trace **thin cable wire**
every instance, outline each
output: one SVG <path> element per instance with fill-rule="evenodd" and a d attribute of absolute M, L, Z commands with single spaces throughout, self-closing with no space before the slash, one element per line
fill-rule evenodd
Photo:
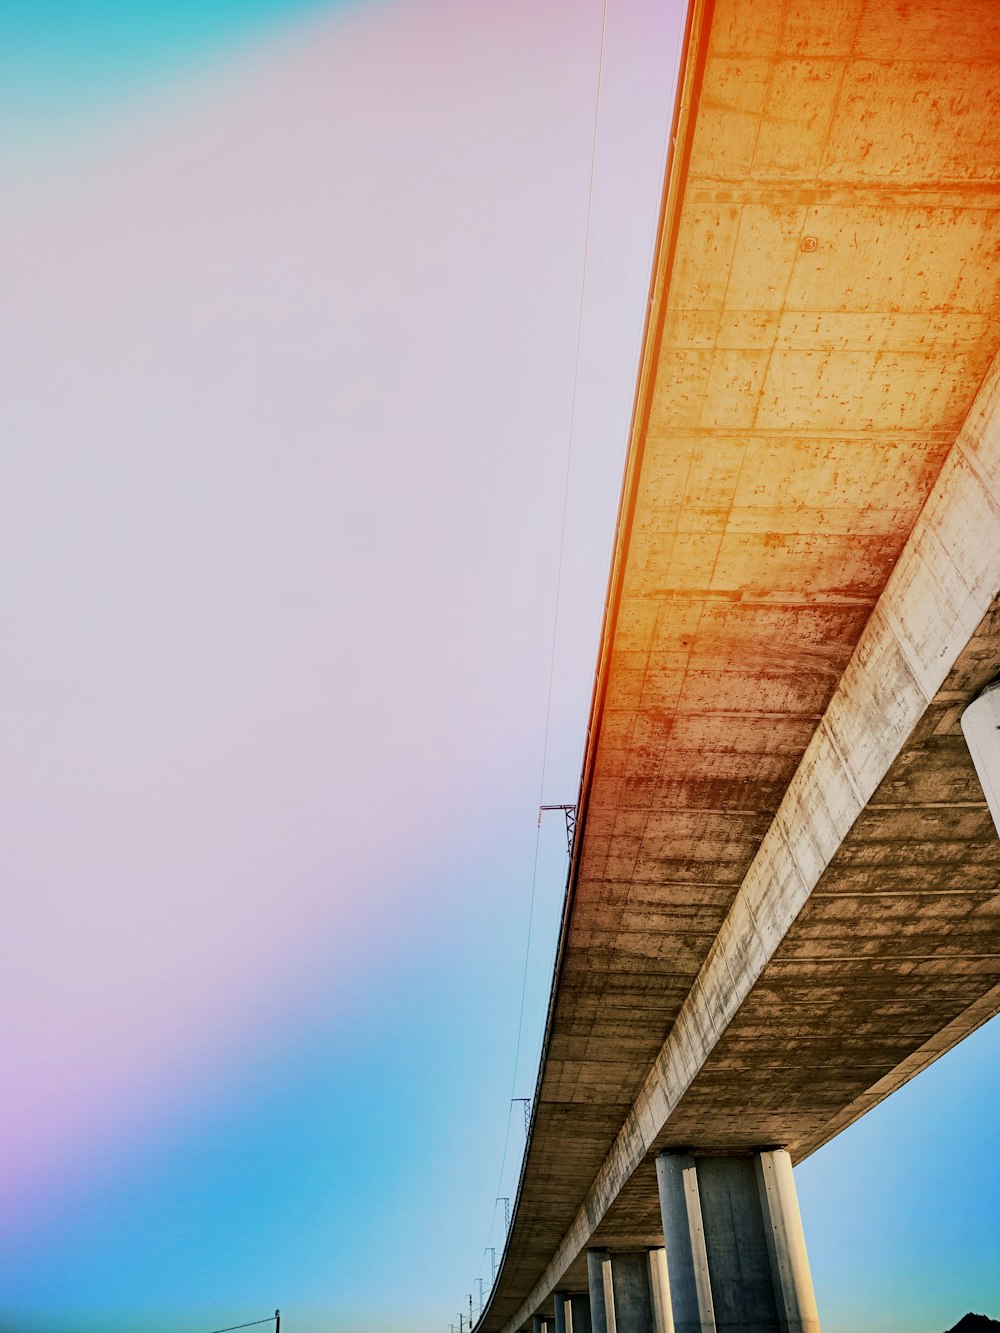
<path fill-rule="evenodd" d="M 556 589 L 547 696 L 539 802 L 542 803 L 549 744 L 549 732 L 554 682 L 554 674 L 565 549 L 566 528 L 578 400 L 578 393 L 586 303 L 591 228 L 592 218 L 606 38 L 608 0 L 603 1 L 600 46 L 585 229 L 577 335 L 575 353 L 560 533 L 560 544 L 556 578 Z"/>
<path fill-rule="evenodd" d="M 274 1323 L 277 1317 L 273 1315 L 268 1318 L 235 1326 L 228 1326 L 226 1329 L 216 1330 L 212 1333 L 233 1333 L 233 1330 L 262 1325 L 268 1323 Z"/>
<path fill-rule="evenodd" d="M 552 635 L 551 641 L 542 757 L 538 804 L 542 805 L 547 765 L 562 582 L 573 448 L 574 444 L 587 287 L 590 241 L 607 27 L 608 0 L 603 0 L 601 30 L 583 253 L 580 297 L 563 494 Z M 516 1089 L 521 1046 L 535 902 L 540 841 L 540 827 L 536 832 L 525 952 L 511 1092 L 499 1180 L 484 1257 L 492 1237 L 496 1219 L 497 1200 L 500 1196 L 509 1146 L 513 1100 Z"/>
<path fill-rule="evenodd" d="M 586 282 L 591 222 L 607 19 L 607 0 L 604 0 L 600 51 L 584 249 L 584 261 L 574 369 L 571 412 L 561 526 L 560 548 L 556 585 L 556 599 L 551 650 L 539 800 L 542 804 L 547 760 L 556 646 L 564 554 L 571 462 L 574 437 L 585 308 Z M 522 1032 L 535 893 L 540 834 L 536 834 L 526 951 L 515 1055 L 514 1077 L 511 1097 L 515 1090 Z M 489 1253 L 500 1195 L 509 1144 L 512 1102 L 509 1106 L 500 1174 L 488 1236 L 482 1259 Z M 663 180 L 670 151 L 670 124 L 669 120 L 664 133 L 659 178 Z M 681 23 L 677 30 L 674 54 L 674 76 L 677 80 L 683 28 Z M 637 375 L 642 353 L 643 331 L 640 331 L 635 358 Z M 656 240 L 655 231 L 650 241 L 648 267 L 651 272 Z M 491 1290 L 498 1272 L 491 1275 Z"/>
<path fill-rule="evenodd" d="M 559 616 L 565 549 L 565 541 L 575 428 L 585 312 L 592 214 L 607 22 L 607 0 L 603 2 L 601 36 L 584 243 L 580 300 L 566 460 L 554 613 L 551 643 L 541 773 L 539 785 L 539 806 L 543 802 L 549 743 Z M 526 996 L 540 840 L 540 828 L 536 833 L 525 958 L 522 983 L 511 1099 L 516 1089 Z M 509 1142 L 510 1116 L 509 1112 L 507 1138 Z"/>
<path fill-rule="evenodd" d="M 512 1118 L 514 1094 L 516 1087 L 522 1035 L 534 907 L 537 881 L 537 874 L 540 840 L 540 828 L 536 832 L 529 908 L 528 929 L 522 980 L 520 1007 L 514 1061 L 514 1069 L 500 1172 L 486 1250 L 492 1237 L 496 1218 L 497 1203 L 502 1196 L 498 1193 L 502 1187 L 508 1151 Z"/>

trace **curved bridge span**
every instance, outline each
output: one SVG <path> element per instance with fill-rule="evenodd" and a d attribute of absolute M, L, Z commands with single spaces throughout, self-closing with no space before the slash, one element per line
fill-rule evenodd
<path fill-rule="evenodd" d="M 646 334 L 579 802 L 577 831 L 527 1152 L 501 1269 L 478 1329 L 511 1333 L 552 1320 L 558 1333 L 818 1330 L 791 1168 L 1000 1008 L 1000 842 L 959 725 L 964 710 L 1000 670 L 1000 9 L 990 0 L 827 0 L 694 0 L 688 23 Z"/>

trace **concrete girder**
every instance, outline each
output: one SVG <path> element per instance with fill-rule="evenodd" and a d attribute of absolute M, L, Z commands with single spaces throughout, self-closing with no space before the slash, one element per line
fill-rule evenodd
<path fill-rule="evenodd" d="M 1000 357 L 993 364 L 815 734 L 666 1041 L 570 1229 L 528 1299 L 532 1307 L 548 1296 L 578 1253 L 585 1249 L 625 1183 L 656 1144 L 669 1118 L 757 982 L 823 873 L 1000 591 Z"/>
<path fill-rule="evenodd" d="M 580 804 L 581 811 L 530 1142 L 501 1270 L 482 1333 L 510 1329 L 531 1288 L 546 1301 L 562 1264 L 566 1289 L 586 1288 L 584 1248 L 562 1247 L 575 1231 L 580 1247 L 658 1245 L 652 1152 L 702 1133 L 732 1147 L 787 1141 L 798 1160 L 996 1009 L 995 846 L 987 847 L 956 720 L 1000 639 L 985 625 L 943 683 L 927 627 L 951 650 L 989 597 L 997 468 L 982 425 L 995 417 L 996 372 L 975 398 L 1000 341 L 1000 79 L 1000 10 L 985 0 L 923 0 L 909 7 L 842 0 L 808 12 L 778 0 L 695 0 L 692 8 Z M 831 1017 L 845 999 L 870 1006 L 863 1022 L 837 1035 L 857 1080 L 836 1077 L 812 1014 Z M 731 962 L 748 987 L 736 1013 L 706 1010 L 693 985 L 725 982 Z M 758 1066 L 773 1076 L 784 1062 L 787 1077 L 756 1085 L 761 1116 L 722 1097 Z M 692 1081 L 673 1109 L 647 1094 L 648 1083 L 685 1066 Z M 916 818 L 941 832 L 911 862 L 899 853 L 901 824 Z M 854 736 L 845 698 L 863 719 L 866 707 L 886 710 L 889 740 Z M 858 958 L 814 962 L 818 936 L 843 939 L 855 920 Z M 815 824 L 782 825 L 794 795 L 818 798 Z M 896 565 L 916 524 L 929 531 L 916 557 Z M 979 529 L 956 560 L 952 519 Z M 892 574 L 897 604 L 873 611 Z M 936 903 L 947 944 L 930 935 Z M 663 1112 L 662 1128 L 645 1157 L 643 1143 Z M 923 719 L 901 750 L 910 714 Z M 809 1086 L 788 1081 L 796 1059 Z M 766 895 L 769 871 L 788 876 Z"/>

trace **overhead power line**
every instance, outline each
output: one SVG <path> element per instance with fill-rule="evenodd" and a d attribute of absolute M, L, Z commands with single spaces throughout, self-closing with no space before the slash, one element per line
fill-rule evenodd
<path fill-rule="evenodd" d="M 555 605 L 539 797 L 541 803 L 546 773 L 559 611 L 568 505 L 570 474 L 575 428 L 579 375 L 586 300 L 587 273 L 596 166 L 596 159 L 607 24 L 607 0 L 604 0 L 597 82 L 581 286 L 581 293 L 572 394 Z M 522 1032 L 539 850 L 541 814 L 543 809 L 560 808 L 566 816 L 568 853 L 572 856 L 577 811 L 575 806 L 545 806 L 539 805 L 539 831 L 536 836 L 525 963 L 514 1065 L 514 1084 L 508 1109 L 507 1125 L 498 1188 L 502 1187 L 508 1148 Z M 664 134 L 661 158 L 660 179 L 665 179 L 672 143 L 669 121 Z M 673 62 L 675 84 L 679 73 L 684 24 L 680 23 L 677 27 Z M 489 1253 L 491 1261 L 491 1291 L 497 1276 L 496 1248 L 488 1245 L 483 1252 L 483 1259 Z M 644 333 L 640 332 L 635 354 L 635 372 L 637 377 L 641 364 Z M 657 238 L 654 231 L 649 247 L 648 270 L 652 273 Z M 492 1238 L 498 1204 L 503 1196 L 495 1199 L 488 1240 Z M 509 1229 L 509 1200 L 505 1220 Z"/>
<path fill-rule="evenodd" d="M 608 2 L 603 0 L 599 54 L 597 74 L 581 278 L 581 285 L 567 443 L 565 474 L 549 668 L 539 795 L 540 806 L 543 798 L 547 765 L 559 615 L 561 596 L 572 457 L 575 434 L 583 332 L 585 316 L 591 229 L 607 29 Z M 491 1240 L 496 1220 L 497 1203 L 506 1196 L 500 1196 L 508 1154 L 514 1094 L 516 1090 L 523 1028 L 539 857 L 540 827 L 536 832 L 529 906 L 527 935 L 515 1049 L 513 1077 L 498 1187 L 487 1241 Z M 568 846 L 571 854 L 573 830 L 568 807 L 562 807 L 566 817 Z M 505 1244 L 509 1237 L 510 1201 L 505 1199 Z M 495 1251 L 492 1255 L 493 1284 L 496 1278 Z M 530 1117 L 530 1103 L 525 1104 L 526 1126 Z M 483 1257 L 491 1248 L 487 1242 Z"/>
<path fill-rule="evenodd" d="M 236 1330 L 270 1323 L 274 1323 L 276 1333 L 280 1333 L 280 1310 L 275 1310 L 274 1315 L 267 1318 L 234 1326 L 228 1326 L 227 1328 L 213 1331 L 213 1333 L 232 1333 Z"/>

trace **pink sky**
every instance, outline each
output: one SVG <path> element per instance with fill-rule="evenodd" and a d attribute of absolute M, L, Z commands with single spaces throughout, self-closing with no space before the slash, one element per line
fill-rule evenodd
<path fill-rule="evenodd" d="M 6 1009 L 17 1016 L 5 1050 L 4 1185 L 33 1190 L 180 1093 L 216 1051 L 251 1041 L 265 1011 L 295 1021 L 295 998 L 274 987 L 275 954 L 299 970 L 386 967 L 386 922 L 426 931 L 450 907 L 429 889 L 419 916 L 411 908 L 421 872 L 469 810 L 508 791 L 518 765 L 537 784 L 579 297 L 600 19 L 570 3 L 479 5 L 431 0 L 314 20 L 141 107 L 106 140 L 71 144 L 55 164 L 5 188 L 2 240 L 3 486 L 4 861 L 10 890 L 3 976 Z M 574 450 L 549 799 L 572 798 L 618 485 L 671 89 L 653 77 L 673 45 L 669 16 L 638 0 L 615 9 L 609 28 L 579 435 Z"/>

